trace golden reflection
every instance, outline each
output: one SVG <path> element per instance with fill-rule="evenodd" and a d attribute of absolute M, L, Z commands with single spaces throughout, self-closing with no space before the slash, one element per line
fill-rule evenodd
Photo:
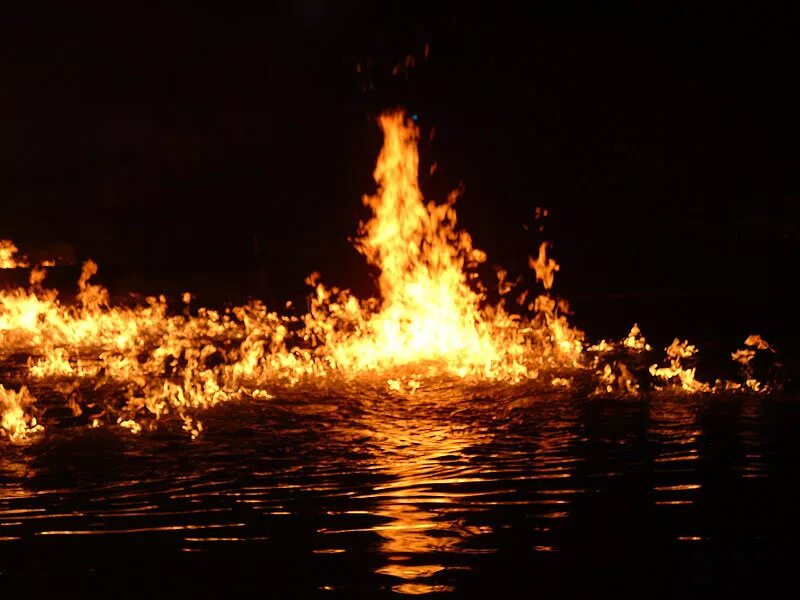
<path fill-rule="evenodd" d="M 453 592 L 455 587 L 443 585 L 433 585 L 413 583 L 404 583 L 395 586 L 391 589 L 397 593 L 408 595 L 420 595 L 441 592 Z"/>
<path fill-rule="evenodd" d="M 448 555 L 451 569 L 453 555 L 491 553 L 497 549 L 476 547 L 475 538 L 495 534 L 495 526 L 465 523 L 465 515 L 519 506 L 525 512 L 536 506 L 531 515 L 541 523 L 568 518 L 570 505 L 577 491 L 570 481 L 579 462 L 572 446 L 580 440 L 577 431 L 578 410 L 570 401 L 537 403 L 531 400 L 540 417 L 537 428 L 526 432 L 524 453 L 516 445 L 506 451 L 497 436 L 509 435 L 503 425 L 487 426 L 487 417 L 509 419 L 508 411 L 528 411 L 526 404 L 497 397 L 490 401 L 472 398 L 460 382 L 451 387 L 445 384 L 419 390 L 398 402 L 391 392 L 386 398 L 368 402 L 359 423 L 371 438 L 368 447 L 372 448 L 371 468 L 388 478 L 356 497 L 373 501 L 370 513 L 383 519 L 380 523 L 358 530 L 371 532 L 379 537 L 377 550 L 386 560 L 375 571 L 402 581 L 393 590 L 399 593 L 424 593 L 436 591 L 447 577 L 448 569 L 437 557 Z M 551 541 L 550 527 L 537 530 L 542 543 L 530 546 L 532 551 L 558 551 Z M 496 482 L 506 482 L 498 489 Z"/>
<path fill-rule="evenodd" d="M 375 450 L 373 459 L 379 472 L 390 477 L 390 482 L 374 486 L 369 496 L 377 501 L 373 513 L 387 519 L 386 523 L 371 529 L 380 537 L 379 552 L 386 557 L 386 563 L 375 571 L 403 581 L 392 589 L 398 593 L 411 594 L 443 591 L 442 586 L 426 581 L 446 570 L 445 566 L 435 561 L 435 556 L 456 552 L 464 539 L 476 533 L 454 521 L 447 509 L 468 499 L 470 493 L 461 490 L 480 480 L 479 470 L 470 465 L 470 457 L 465 453 L 491 441 L 492 433 L 485 428 L 462 422 L 450 416 L 464 401 L 451 389 L 438 394 L 422 391 L 406 398 L 403 403 L 382 402 L 364 414 L 362 425 L 372 432 Z M 419 557 L 424 557 L 424 564 L 418 564 Z"/>
<path fill-rule="evenodd" d="M 188 524 L 180 525 L 171 525 L 116 529 L 69 530 L 50 530 L 38 532 L 34 535 L 45 536 L 70 536 L 79 535 L 88 536 L 118 534 L 147 533 L 173 531 L 219 529 L 241 527 L 245 527 L 246 523 L 222 523 L 218 524 L 206 524 L 192 525 Z"/>
<path fill-rule="evenodd" d="M 739 420 L 742 426 L 739 432 L 740 441 L 745 451 L 743 464 L 741 468 L 741 477 L 747 479 L 767 477 L 768 472 L 764 452 L 765 440 L 761 427 L 763 418 L 764 406 L 758 399 L 745 397 L 742 401 Z"/>
<path fill-rule="evenodd" d="M 39 507 L 23 506 L 19 507 L 18 501 L 26 502 L 26 500 L 36 496 L 36 492 L 32 492 L 23 483 L 31 480 L 37 473 L 30 458 L 18 448 L 0 448 L 0 529 L 0 535 L 10 537 L 28 522 L 40 518 L 47 517 L 46 509 Z"/>
<path fill-rule="evenodd" d="M 698 423 L 699 403 L 671 394 L 655 394 L 649 404 L 650 415 L 648 433 L 658 449 L 658 453 L 654 459 L 656 474 L 669 480 L 660 484 L 661 479 L 657 476 L 653 488 L 656 506 L 680 506 L 693 504 L 695 497 L 703 487 L 698 481 L 700 476 L 695 465 L 700 456 L 698 441 L 704 433 Z M 685 481 L 675 482 L 677 478 Z"/>

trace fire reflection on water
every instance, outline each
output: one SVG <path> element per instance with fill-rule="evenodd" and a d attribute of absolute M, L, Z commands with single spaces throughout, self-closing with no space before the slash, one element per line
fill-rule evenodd
<path fill-rule="evenodd" d="M 757 515 L 746 512 L 757 501 L 769 506 L 769 496 L 757 494 L 775 471 L 776 453 L 761 442 L 774 417 L 757 411 L 741 398 L 711 402 L 664 394 L 645 399 L 598 399 L 532 386 L 503 395 L 487 388 L 470 391 L 444 380 L 402 397 L 378 386 L 343 398 L 299 393 L 251 408 L 244 422 L 240 410 L 226 407 L 210 415 L 209 432 L 195 443 L 153 432 L 134 438 L 116 436 L 105 430 L 70 429 L 46 445 L 10 446 L 0 459 L 0 559 L 12 570 L 24 543 L 34 555 L 53 556 L 53 561 L 35 567 L 43 572 L 86 568 L 107 569 L 149 560 L 137 550 L 144 544 L 167 565 L 176 553 L 225 563 L 226 557 L 262 561 L 310 565 L 304 581 L 322 589 L 353 591 L 386 589 L 405 594 L 457 591 L 484 576 L 485 565 L 541 565 L 541 561 L 574 559 L 576 547 L 595 548 L 599 539 L 613 550 L 616 537 L 638 531 L 657 541 L 701 545 L 744 529 L 754 535 L 769 535 L 768 509 Z M 748 514 L 742 524 L 715 524 L 715 512 Z"/>
<path fill-rule="evenodd" d="M 577 413 L 571 402 L 539 405 L 534 396 L 498 402 L 496 398 L 465 398 L 463 388 L 433 385 L 399 402 L 390 399 L 367 409 L 358 423 L 371 434 L 371 467 L 389 479 L 358 497 L 375 502 L 372 513 L 383 520 L 367 530 L 380 537 L 376 549 L 386 559 L 374 571 L 399 582 L 391 587 L 395 592 L 413 594 L 449 590 L 453 573 L 470 568 L 458 561 L 457 556 L 492 554 L 498 550 L 480 537 L 492 538 L 498 531 L 513 525 L 503 517 L 504 508 L 530 509 L 536 523 L 531 526 L 541 540 L 528 542 L 530 551 L 552 551 L 558 548 L 547 538 L 552 520 L 569 517 L 569 504 L 577 491 L 569 482 L 579 458 L 575 457 L 571 446 L 579 439 L 576 430 Z M 536 427 L 516 434 L 510 428 L 529 410 L 539 410 Z M 489 514 L 491 525 L 483 521 Z"/>
<path fill-rule="evenodd" d="M 402 581 L 392 589 L 402 593 L 422 593 L 448 590 L 447 585 L 426 583 L 430 578 L 446 569 L 445 564 L 420 564 L 418 557 L 424 557 L 426 563 L 432 558 L 457 551 L 462 539 L 470 532 L 447 518 L 443 508 L 459 500 L 458 485 L 479 480 L 467 465 L 469 461 L 465 452 L 489 441 L 490 435 L 476 427 L 458 426 L 447 419 L 435 418 L 443 407 L 424 406 L 433 400 L 417 395 L 409 404 L 399 405 L 392 416 L 371 412 L 365 424 L 374 431 L 383 450 L 375 455 L 376 467 L 393 479 L 390 484 L 375 487 L 373 494 L 378 500 L 375 512 L 390 521 L 375 530 L 382 539 L 378 548 L 388 561 L 376 571 Z M 435 491 L 435 486 L 444 485 L 453 492 Z M 451 409 L 457 408 L 457 404 L 451 404 Z"/>
<path fill-rule="evenodd" d="M 275 537 L 301 559 L 342 560 L 368 539 L 371 575 L 406 594 L 452 591 L 478 558 L 508 550 L 517 558 L 562 551 L 561 532 L 585 499 L 596 499 L 611 479 L 629 477 L 625 467 L 647 468 L 646 502 L 685 518 L 673 539 L 700 542 L 711 537 L 694 520 L 707 485 L 701 466 L 708 431 L 699 421 L 711 398 L 722 403 L 726 396 L 741 399 L 737 444 L 746 448 L 740 480 L 766 476 L 769 457 L 762 448 L 763 403 L 773 384 L 756 379 L 755 360 L 775 353 L 761 337 L 751 334 L 731 357 L 741 368 L 741 381 L 720 380 L 710 383 L 696 377 L 697 346 L 675 338 L 660 364 L 636 324 L 625 339 L 587 344 L 584 334 L 567 323 L 568 305 L 550 293 L 558 266 L 542 244 L 528 263 L 544 289 L 534 298 L 516 290 L 503 269 L 497 271 L 500 302 L 490 303 L 489 284 L 477 281 L 477 267 L 487 258 L 456 225 L 455 195 L 442 204 L 424 203 L 418 183 L 417 128 L 398 110 L 380 118 L 386 140 L 375 171 L 377 194 L 363 199 L 374 215 L 361 226 L 357 247 L 379 272 L 380 298 L 359 299 L 346 290 L 326 287 L 312 274 L 308 313 L 279 314 L 256 302 L 221 312 L 203 308 L 176 312 L 162 296 L 135 307 L 113 305 L 106 289 L 90 281 L 98 267 L 90 260 L 83 265 L 76 305 L 61 303 L 57 291 L 43 289 L 44 264 L 31 270 L 28 289 L 0 290 L 0 558 L 20 554 L 5 549 L 22 540 L 48 549 L 47 541 L 158 536 L 164 548 L 197 553 L 244 542 L 270 545 Z M 88 465 L 108 446 L 125 448 L 109 459 L 107 487 L 71 465 L 74 439 Z M 0 269 L 28 266 L 11 242 L 0 241 Z M 197 445 L 158 441 L 163 421 L 178 425 Z M 281 520 L 299 518 L 287 536 L 280 538 Z M 293 539 L 313 526 L 308 549 Z M 594 470 L 616 452 L 614 469 Z M 145 460 L 136 479 L 130 467 L 135 458 Z M 622 416 L 624 432 L 607 428 Z M 599 406 L 600 413 L 587 418 L 588 406 Z M 643 500 L 635 493 L 624 500 L 631 505 Z M 119 428 L 140 436 L 120 439 Z M 264 452 L 249 447 L 267 440 Z M 319 537 L 338 541 L 319 546 Z"/>

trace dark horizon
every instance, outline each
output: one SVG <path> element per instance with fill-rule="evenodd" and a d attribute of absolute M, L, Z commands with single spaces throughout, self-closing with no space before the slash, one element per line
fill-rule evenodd
<path fill-rule="evenodd" d="M 421 131 L 421 182 L 426 198 L 440 200 L 462 183 L 465 191 L 457 204 L 459 221 L 494 263 L 525 273 L 527 256 L 545 239 L 562 266 L 555 287 L 593 322 L 619 298 L 660 298 L 667 318 L 706 321 L 720 296 L 739 299 L 720 311 L 739 316 L 742 326 L 764 324 L 778 330 L 796 301 L 786 280 L 798 268 L 800 202 L 795 141 L 800 133 L 797 49 L 786 18 L 743 10 L 724 13 L 682 5 L 613 11 L 585 6 L 568 12 L 546 2 L 533 9 L 513 7 L 468 8 L 455 3 L 377 7 L 351 0 L 333 8 L 322 2 L 289 3 L 257 10 L 178 8 L 148 12 L 140 9 L 3 8 L 5 75 L 0 89 L 5 217 L 0 223 L 0 238 L 10 238 L 30 254 L 60 243 L 72 248 L 78 261 L 90 257 L 101 265 L 99 279 L 118 293 L 190 290 L 202 294 L 256 295 L 272 302 L 304 293 L 304 277 L 317 270 L 328 283 L 371 293 L 370 271 L 348 241 L 368 214 L 360 197 L 375 190 L 371 175 L 381 140 L 374 118 L 384 109 L 400 106 L 417 115 Z M 541 234 L 532 217 L 537 205 L 550 210 Z M 392 72 L 411 53 L 416 65 Z"/>

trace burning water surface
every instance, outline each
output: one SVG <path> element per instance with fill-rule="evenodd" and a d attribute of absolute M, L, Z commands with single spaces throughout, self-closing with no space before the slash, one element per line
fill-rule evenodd
<path fill-rule="evenodd" d="M 14 444 L 34 440 L 59 423 L 92 428 L 114 426 L 138 433 L 164 422 L 177 423 L 194 439 L 203 433 L 202 411 L 230 400 L 268 402 L 277 394 L 335 395 L 409 398 L 422 390 L 441 400 L 480 392 L 487 384 L 513 400 L 519 388 L 556 392 L 567 388 L 595 395 L 636 395 L 665 388 L 687 394 L 724 392 L 764 393 L 770 386 L 756 379 L 750 364 L 757 353 L 773 353 L 769 344 L 754 334 L 731 357 L 741 365 L 741 381 L 698 381 L 692 362 L 698 348 L 677 338 L 666 350 L 665 360 L 652 362 L 653 351 L 635 324 L 624 340 L 588 344 L 583 333 L 567 323 L 568 304 L 550 293 L 558 264 L 548 256 L 545 242 L 528 262 L 543 290 L 535 297 L 506 280 L 506 272 L 498 270 L 499 302 L 489 302 L 487 286 L 479 280 L 475 268 L 487 258 L 456 225 L 455 193 L 444 203 L 425 202 L 418 184 L 417 128 L 399 110 L 380 117 L 384 141 L 374 174 L 378 192 L 363 199 L 373 217 L 360 227 L 357 248 L 379 271 L 380 298 L 359 299 L 348 291 L 324 285 L 316 273 L 306 280 L 313 288 L 308 311 L 272 311 L 258 301 L 222 311 L 201 308 L 190 312 L 191 294 L 184 294 L 185 311 L 170 310 L 165 297 L 149 298 L 143 306 L 112 305 L 107 291 L 90 280 L 99 267 L 89 260 L 83 266 L 76 303 L 64 303 L 44 283 L 48 263 L 31 266 L 11 241 L 0 241 L 0 268 L 32 267 L 29 287 L 0 291 L 0 433 Z"/>

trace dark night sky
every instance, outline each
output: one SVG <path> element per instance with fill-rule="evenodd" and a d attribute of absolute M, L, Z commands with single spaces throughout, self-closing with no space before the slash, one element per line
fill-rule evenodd
<path fill-rule="evenodd" d="M 319 2 L 269 3 L 269 8 L 205 8 L 173 4 L 169 10 L 144 11 L 134 2 L 127 8 L 79 10 L 33 3 L 0 9 L 0 181 L 3 211 L 0 233 L 29 250 L 59 241 L 73 245 L 78 258 L 95 257 L 111 287 L 221 288 L 276 298 L 302 291 L 304 275 L 320 269 L 325 280 L 367 290 L 368 272 L 347 241 L 365 216 L 360 194 L 372 191 L 371 173 L 381 140 L 373 119 L 384 108 L 401 105 L 418 114 L 424 136 L 435 126 L 436 137 L 422 146 L 424 164 L 439 163 L 436 175 L 422 177 L 424 190 L 436 199 L 463 182 L 466 191 L 458 203 L 460 220 L 492 260 L 521 269 L 541 237 L 521 227 L 531 222 L 536 205 L 551 209 L 545 231 L 563 268 L 556 286 L 569 298 L 594 298 L 613 294 L 652 293 L 667 297 L 724 293 L 758 299 L 762 311 L 770 294 L 789 307 L 788 285 L 798 268 L 800 193 L 797 141 L 800 137 L 800 52 L 791 15 L 697 9 L 691 2 L 639 3 L 615 10 L 591 8 L 587 3 L 537 3 L 533 10 L 488 3 L 472 9 L 459 2 L 419 3 Z M 407 74 L 391 77 L 392 67 L 410 53 L 420 54 L 426 42 L 431 54 Z"/>

